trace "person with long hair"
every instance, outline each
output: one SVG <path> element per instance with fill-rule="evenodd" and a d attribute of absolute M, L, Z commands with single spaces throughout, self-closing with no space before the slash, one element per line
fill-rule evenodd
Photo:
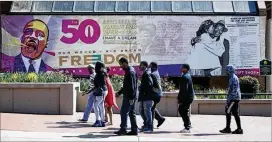
<path fill-rule="evenodd" d="M 119 110 L 119 108 L 117 104 L 116 103 L 115 92 L 109 77 L 108 75 L 106 79 L 106 84 L 108 89 L 108 93 L 105 99 L 105 122 L 108 122 L 108 118 L 107 114 L 109 115 L 109 119 L 110 119 L 109 125 L 113 125 L 112 114 L 113 116 L 112 106 L 113 106 L 117 109 Z M 107 74 L 109 74 L 110 70 L 110 68 L 108 67 L 105 69 L 107 70 Z"/>
<path fill-rule="evenodd" d="M 94 79 L 94 94 L 95 98 L 94 103 L 94 110 L 96 118 L 96 122 L 91 126 L 93 127 L 105 127 L 105 107 L 104 103 L 106 95 L 107 95 L 108 91 L 106 83 L 107 74 L 105 71 L 105 67 L 104 63 L 98 61 L 97 63 L 96 61 L 95 69 L 96 75 Z"/>

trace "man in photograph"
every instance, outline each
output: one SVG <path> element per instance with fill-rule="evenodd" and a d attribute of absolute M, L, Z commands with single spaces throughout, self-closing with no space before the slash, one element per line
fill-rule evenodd
<path fill-rule="evenodd" d="M 23 30 L 23 34 L 21 38 L 21 53 L 15 57 L 15 61 L 13 69 L 14 72 L 35 72 L 37 73 L 42 72 L 46 72 L 47 70 L 47 66 L 41 58 L 45 48 L 47 47 L 49 35 L 49 30 L 47 26 L 43 21 L 35 19 L 31 21 L 26 24 Z"/>

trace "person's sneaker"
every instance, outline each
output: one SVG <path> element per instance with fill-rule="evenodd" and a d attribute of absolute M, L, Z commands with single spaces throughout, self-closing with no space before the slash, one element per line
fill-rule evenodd
<path fill-rule="evenodd" d="M 100 128 L 101 127 L 105 127 L 105 123 L 107 122 L 101 122 Z"/>
<path fill-rule="evenodd" d="M 183 133 L 191 133 L 190 129 L 184 129 L 179 132 Z"/>
<path fill-rule="evenodd" d="M 97 121 L 91 126 L 94 127 L 101 127 L 102 126 L 101 121 Z"/>
<path fill-rule="evenodd" d="M 83 123 L 87 123 L 87 120 L 82 119 L 78 119 L 79 122 Z"/>
<path fill-rule="evenodd" d="M 231 133 L 233 134 L 243 134 L 243 129 L 236 129 L 236 130 Z"/>
<path fill-rule="evenodd" d="M 151 128 L 145 128 L 144 127 L 143 132 L 153 132 L 153 129 Z"/>
<path fill-rule="evenodd" d="M 218 131 L 221 133 L 231 133 L 231 129 L 229 128 L 223 128 L 225 129 Z"/>
<path fill-rule="evenodd" d="M 133 136 L 137 136 L 138 134 L 138 132 L 131 131 L 126 134 L 126 135 Z"/>
<path fill-rule="evenodd" d="M 119 135 L 126 135 L 128 133 L 126 131 L 120 130 L 116 132 L 114 132 L 114 134 Z"/>
<path fill-rule="evenodd" d="M 163 120 L 158 121 L 157 128 L 158 128 L 165 122 L 165 118 L 161 119 Z"/>
<path fill-rule="evenodd" d="M 138 130 L 141 132 L 143 132 L 146 127 L 144 125 Z"/>

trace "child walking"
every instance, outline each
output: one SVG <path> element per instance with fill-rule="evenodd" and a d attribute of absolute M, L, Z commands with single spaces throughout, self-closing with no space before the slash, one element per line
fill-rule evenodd
<path fill-rule="evenodd" d="M 239 114 L 239 102 L 241 99 L 241 95 L 239 81 L 238 77 L 235 74 L 235 70 L 233 66 L 229 65 L 228 65 L 226 69 L 229 79 L 229 86 L 228 90 L 227 101 L 225 109 L 226 117 L 226 128 L 225 128 L 219 132 L 223 133 L 227 133 L 238 134 L 243 134 L 243 130 L 241 127 L 241 122 Z M 237 129 L 235 131 L 231 132 L 230 123 L 231 125 L 231 115 L 232 113 L 234 117 L 237 125 Z"/>

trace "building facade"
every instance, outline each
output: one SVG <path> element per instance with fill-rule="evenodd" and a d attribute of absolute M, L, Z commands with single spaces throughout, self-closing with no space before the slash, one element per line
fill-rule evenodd
<path fill-rule="evenodd" d="M 74 1 L 35 1 L 21 2 L 1 2 L 1 72 L 14 71 L 22 71 L 27 72 L 31 70 L 37 72 L 42 72 L 52 70 L 62 70 L 73 73 L 74 75 L 81 76 L 87 75 L 86 65 L 99 61 L 103 61 L 106 65 L 112 67 L 111 74 L 123 74 L 118 65 L 118 59 L 122 57 L 127 57 L 132 65 L 137 66 L 141 60 L 145 60 L 149 62 L 154 61 L 159 63 L 161 76 L 180 76 L 179 68 L 184 63 L 189 63 L 192 68 L 192 75 L 196 77 L 213 77 L 210 81 L 225 76 L 224 67 L 229 64 L 236 65 L 238 75 L 247 75 L 258 76 L 261 80 L 265 80 L 271 83 L 271 79 L 260 76 L 260 60 L 267 58 L 271 58 L 271 47 L 266 39 L 269 34 L 267 28 L 267 7 L 268 3 L 252 1 L 226 1 L 222 2 L 208 1 Z"/>

